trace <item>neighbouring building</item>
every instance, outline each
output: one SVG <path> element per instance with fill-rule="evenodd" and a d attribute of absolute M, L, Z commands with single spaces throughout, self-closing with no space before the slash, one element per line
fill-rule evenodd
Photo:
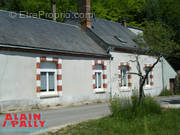
<path fill-rule="evenodd" d="M 132 62 L 132 60 L 135 60 L 135 55 L 139 55 L 139 61 L 141 64 L 141 69 L 144 74 L 151 65 L 156 61 L 157 57 L 150 56 L 143 54 L 143 49 L 141 54 L 135 53 L 141 49 L 136 42 L 136 35 L 143 34 L 142 30 L 131 27 L 127 27 L 125 19 L 121 23 L 115 22 L 103 19 L 97 18 L 94 15 L 90 16 L 90 0 L 79 0 L 79 12 L 86 14 L 85 17 L 80 19 L 76 17 L 76 13 L 70 12 L 70 17 L 66 18 L 64 22 L 70 24 L 78 26 L 85 30 L 88 35 L 98 44 L 104 48 L 112 57 L 110 61 L 110 77 L 111 75 L 110 82 L 110 92 L 114 95 L 127 96 L 132 95 L 133 91 L 137 90 L 139 86 L 139 77 L 134 75 L 128 75 L 127 72 L 133 72 L 137 73 L 136 62 Z M 160 62 L 156 66 L 150 74 L 148 78 L 144 87 L 145 94 L 149 94 L 153 96 L 158 96 L 162 90 L 162 89 L 166 88 L 170 89 L 171 81 L 173 78 L 174 80 L 177 75 L 175 71 L 167 61 L 163 57 Z"/>

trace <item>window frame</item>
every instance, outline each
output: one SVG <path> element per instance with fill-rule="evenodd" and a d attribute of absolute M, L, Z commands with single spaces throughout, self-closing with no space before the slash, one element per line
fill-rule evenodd
<path fill-rule="evenodd" d="M 103 77 L 103 65 L 99 64 L 100 65 L 94 65 L 97 66 L 101 66 L 102 67 L 101 71 L 100 69 L 94 69 L 95 81 L 95 86 L 96 84 L 96 76 L 97 77 L 97 82 L 98 82 L 100 82 L 98 80 L 98 76 L 95 75 L 97 74 L 95 73 L 101 73 L 101 88 L 97 88 L 98 84 L 98 83 L 97 84 L 96 89 L 95 87 L 95 92 L 104 92 L 105 91 L 103 87 L 103 80 L 104 82 Z"/>
<path fill-rule="evenodd" d="M 145 83 L 145 87 L 144 85 L 145 89 L 151 89 L 152 85 L 151 87 L 151 80 L 152 82 L 151 77 L 152 73 L 153 75 L 152 71 L 150 71 L 147 78 L 146 78 Z M 146 76 L 146 68 L 151 68 L 148 66 L 147 67 L 146 66 L 144 70 L 145 74 Z M 149 80 L 148 83 L 149 82 L 147 85 L 147 79 Z"/>
<path fill-rule="evenodd" d="M 121 81 L 120 85 L 121 84 L 120 88 L 124 89 L 128 89 L 128 73 L 127 75 L 128 70 L 128 66 L 126 65 L 124 65 L 120 67 L 120 83 Z M 122 86 L 123 79 L 122 76 L 122 67 L 126 67 L 126 86 Z"/>
<path fill-rule="evenodd" d="M 57 86 L 57 70 L 55 69 L 40 69 L 40 74 L 41 76 L 41 72 L 45 72 L 46 74 L 46 84 L 47 82 L 46 86 L 47 84 L 46 88 L 46 92 L 41 92 L 40 90 L 40 96 L 47 96 L 58 95 Z M 49 77 L 47 73 L 50 73 L 48 72 L 53 72 L 54 74 L 54 91 L 49 91 L 49 87 L 48 89 L 49 85 L 49 78 L 47 77 Z M 40 81 L 41 83 L 41 80 Z"/>

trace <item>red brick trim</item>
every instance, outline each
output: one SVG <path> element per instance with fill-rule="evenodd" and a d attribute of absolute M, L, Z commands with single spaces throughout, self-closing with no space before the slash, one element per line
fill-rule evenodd
<path fill-rule="evenodd" d="M 40 87 L 38 85 L 36 91 L 38 93 L 40 93 Z"/>
<path fill-rule="evenodd" d="M 62 80 L 62 75 L 60 74 L 57 75 L 57 80 Z"/>
<path fill-rule="evenodd" d="M 151 71 L 152 74 L 150 76 L 150 86 L 153 86 L 154 85 L 153 78 L 154 78 L 153 73 L 153 68 Z M 153 65 L 151 64 L 145 64 L 144 66 L 144 70 L 145 72 L 145 68 L 150 67 Z M 146 84 L 147 83 L 143 84 L 146 85 Z"/>
<path fill-rule="evenodd" d="M 128 85 L 128 87 L 132 87 L 132 83 L 129 82 Z"/>
<path fill-rule="evenodd" d="M 120 80 L 121 76 L 121 71 L 120 73 L 121 66 L 127 66 L 128 71 L 131 71 L 131 67 L 129 63 L 125 62 L 120 62 L 120 65 L 118 67 L 118 74 L 119 72 L 118 77 Z M 128 75 L 127 77 L 128 81 L 128 87 L 132 87 L 131 78 L 132 80 L 132 75 Z M 122 87 L 121 83 L 119 83 L 119 86 Z"/>
<path fill-rule="evenodd" d="M 95 69 L 95 65 L 102 65 L 103 67 L 103 88 L 106 89 L 107 87 L 107 65 L 105 61 L 103 60 L 93 60 L 92 63 L 92 68 L 93 72 Z M 93 89 L 97 88 L 95 86 L 95 76 L 94 71 L 92 76 L 93 82 Z"/>
<path fill-rule="evenodd" d="M 53 62 L 58 63 L 58 58 L 53 58 Z"/>
<path fill-rule="evenodd" d="M 57 86 L 57 91 L 62 91 L 62 86 L 58 85 L 60 86 Z"/>
<path fill-rule="evenodd" d="M 37 74 L 36 76 L 36 80 L 40 80 L 40 74 Z"/>
<path fill-rule="evenodd" d="M 107 88 L 107 83 L 104 83 L 103 86 L 103 88 Z"/>
<path fill-rule="evenodd" d="M 37 62 L 36 64 L 36 68 L 39 69 L 40 69 L 40 62 Z"/>
<path fill-rule="evenodd" d="M 150 75 L 150 77 L 152 80 L 154 76 L 152 75 Z"/>
<path fill-rule="evenodd" d="M 36 92 L 39 93 L 40 93 L 40 63 L 43 62 L 54 62 L 58 65 L 56 66 L 57 72 L 57 91 L 62 91 L 62 60 L 57 58 L 53 58 L 41 57 L 37 57 L 36 60 L 36 71 L 37 69 L 36 78 L 37 83 Z"/>
<path fill-rule="evenodd" d="M 103 79 L 107 79 L 107 75 L 105 74 L 103 74 Z"/>
<path fill-rule="evenodd" d="M 93 74 L 93 80 L 95 80 L 95 74 Z"/>
<path fill-rule="evenodd" d="M 57 64 L 57 68 L 56 66 L 57 69 L 62 69 L 62 64 Z"/>
<path fill-rule="evenodd" d="M 131 79 L 133 77 L 130 75 L 128 75 L 128 79 Z"/>
<path fill-rule="evenodd" d="M 153 86 L 154 84 L 154 82 L 150 82 L 150 85 Z"/>

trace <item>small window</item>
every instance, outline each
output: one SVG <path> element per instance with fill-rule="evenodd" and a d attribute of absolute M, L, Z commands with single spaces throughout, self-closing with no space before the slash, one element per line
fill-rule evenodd
<path fill-rule="evenodd" d="M 103 70 L 102 65 L 96 65 L 95 68 L 95 88 L 98 89 L 103 89 Z"/>
<path fill-rule="evenodd" d="M 41 89 L 40 87 L 41 92 L 46 92 L 47 90 L 47 73 L 45 72 L 41 72 L 41 77 L 40 75 L 41 83 Z"/>
<path fill-rule="evenodd" d="M 121 80 L 121 87 L 127 87 L 127 73 L 128 69 L 127 66 L 121 66 L 120 70 Z"/>
<path fill-rule="evenodd" d="M 54 92 L 55 90 L 55 72 L 50 72 L 46 71 L 48 72 L 41 72 L 41 77 L 40 75 L 41 81 L 41 92 Z"/>
<path fill-rule="evenodd" d="M 150 85 L 150 78 L 151 80 L 150 76 L 152 75 L 152 72 L 150 71 L 147 78 L 146 79 L 146 85 Z M 145 67 L 145 73 L 147 73 L 150 69 L 150 67 Z"/>
<path fill-rule="evenodd" d="M 123 43 L 127 43 L 127 41 L 121 37 L 119 36 L 114 36 L 117 40 Z"/>

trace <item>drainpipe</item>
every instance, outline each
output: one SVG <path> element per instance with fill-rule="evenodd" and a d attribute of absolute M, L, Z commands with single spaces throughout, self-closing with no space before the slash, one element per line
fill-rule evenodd
<path fill-rule="evenodd" d="M 111 66 L 112 56 L 110 59 L 110 99 L 112 99 L 112 79 L 111 70 Z"/>
<path fill-rule="evenodd" d="M 53 0 L 51 1 L 52 11 L 52 20 L 55 21 L 56 21 L 56 4 Z"/>
<path fill-rule="evenodd" d="M 161 59 L 162 72 L 162 78 L 163 90 L 165 90 L 164 81 L 164 66 L 163 62 L 164 64 L 163 60 L 163 56 Z"/>
<path fill-rule="evenodd" d="M 112 59 L 114 58 L 110 57 L 110 64 L 109 62 L 110 66 L 109 68 L 110 78 L 110 99 L 114 98 L 113 97 L 112 92 L 112 73 L 111 69 L 112 71 L 111 65 Z M 107 50 L 107 51 L 110 55 L 110 51 L 112 50 L 112 47 L 109 47 Z"/>

